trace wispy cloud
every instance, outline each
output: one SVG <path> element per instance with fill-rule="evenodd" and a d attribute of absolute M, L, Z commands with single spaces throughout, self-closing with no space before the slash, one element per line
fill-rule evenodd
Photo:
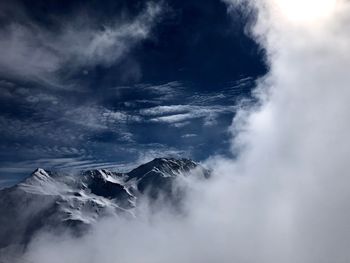
<path fill-rule="evenodd" d="M 199 136 L 196 134 L 186 134 L 181 136 L 183 137 L 181 138 L 191 138 Z"/>
<path fill-rule="evenodd" d="M 222 114 L 235 112 L 236 107 L 232 106 L 209 106 L 187 105 L 171 105 L 167 106 L 159 106 L 146 109 L 142 110 L 141 115 L 150 117 L 149 121 L 156 122 L 162 122 L 172 124 L 174 125 L 180 122 L 182 123 L 192 119 L 203 118 L 205 125 L 210 125 L 214 124 L 217 117 Z"/>
<path fill-rule="evenodd" d="M 53 31 L 33 22 L 29 18 L 21 19 L 20 22 L 15 20 L 4 27 L 0 29 L 0 51 L 2 55 L 0 62 L 0 72 L 2 75 L 16 77 L 43 82 L 47 84 L 60 85 L 61 81 L 60 71 L 69 69 L 75 70 L 92 66 L 99 65 L 109 66 L 117 62 L 126 55 L 131 48 L 140 41 L 148 37 L 152 27 L 161 13 L 161 6 L 150 2 L 140 14 L 132 19 L 123 21 L 122 19 L 112 21 L 107 25 L 97 25 L 95 20 L 83 15 L 72 18 L 70 22 L 66 21 L 59 21 L 58 30 Z"/>

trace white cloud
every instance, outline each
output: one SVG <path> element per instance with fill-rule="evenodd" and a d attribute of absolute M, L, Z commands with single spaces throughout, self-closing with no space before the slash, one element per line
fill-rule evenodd
<path fill-rule="evenodd" d="M 210 106 L 188 105 L 170 105 L 166 106 L 158 106 L 141 110 L 140 114 L 144 116 L 151 117 L 150 121 L 155 122 L 160 122 L 167 123 L 175 125 L 175 124 L 182 123 L 186 121 L 194 119 L 203 118 L 204 124 L 209 126 L 216 123 L 216 118 L 221 114 L 228 113 L 232 113 L 236 111 L 236 107 L 228 106 L 222 106 L 218 105 Z"/>
<path fill-rule="evenodd" d="M 151 119 L 153 120 L 151 121 L 160 122 L 173 123 L 178 122 L 182 122 L 189 119 L 193 119 L 199 117 L 194 114 L 190 113 L 186 113 L 182 114 L 177 114 L 166 116 L 159 117 Z"/>
<path fill-rule="evenodd" d="M 190 138 L 197 137 L 197 134 L 186 134 L 182 135 L 182 138 Z"/>
<path fill-rule="evenodd" d="M 153 116 L 169 114 L 177 113 L 182 112 L 186 112 L 191 110 L 192 108 L 192 106 L 188 105 L 169 105 L 167 106 L 158 106 L 141 110 L 140 113 L 143 115 L 149 116 Z"/>
<path fill-rule="evenodd" d="M 105 108 L 102 114 L 102 119 L 108 123 L 112 124 L 114 123 L 119 124 L 117 123 L 134 122 L 138 122 L 142 121 L 142 118 L 140 116 L 129 114 L 125 112 L 117 111 L 113 111 L 106 109 Z"/>
<path fill-rule="evenodd" d="M 117 62 L 128 53 L 128 52 L 135 44 L 149 36 L 152 27 L 161 11 L 161 6 L 153 3 L 148 3 L 142 13 L 141 13 L 132 20 L 128 21 L 115 21 L 101 29 L 90 20 L 83 16 L 72 19 L 72 22 L 62 24 L 59 32 L 53 32 L 36 25 L 28 19 L 25 23 L 14 22 L 5 27 L 0 30 L 0 51 L 2 55 L 0 62 L 0 73 L 6 76 L 19 77 L 30 80 L 43 81 L 49 84 L 56 85 L 60 84 L 58 73 L 61 69 L 69 67 L 89 67 L 99 64 L 107 66 Z"/>
<path fill-rule="evenodd" d="M 117 60 L 125 55 L 133 45 L 139 41 L 148 37 L 150 32 L 150 30 L 161 11 L 161 7 L 158 5 L 150 2 L 147 5 L 145 10 L 133 20 L 129 22 L 117 22 L 112 26 L 106 26 L 101 30 L 95 30 L 89 27 L 80 27 L 76 25 L 67 25 L 63 33 L 60 38 L 60 42 L 62 47 L 68 46 L 70 48 L 64 52 L 68 54 L 70 61 L 85 66 L 99 64 L 108 65 L 112 64 Z M 55 43 L 52 47 L 56 47 Z"/>

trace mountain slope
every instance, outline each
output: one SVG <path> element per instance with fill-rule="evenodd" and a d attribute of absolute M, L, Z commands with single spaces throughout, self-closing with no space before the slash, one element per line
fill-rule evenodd
<path fill-rule="evenodd" d="M 134 212 L 140 198 L 145 197 L 155 201 L 161 198 L 176 208 L 185 194 L 185 189 L 175 184 L 178 178 L 194 175 L 203 178 L 209 178 L 209 171 L 197 163 L 186 159 L 159 158 L 140 166 L 128 173 L 119 173 L 106 170 L 93 170 L 85 171 L 75 175 L 64 174 L 38 169 L 22 182 L 12 187 L 0 191 L 0 248 L 15 244 L 27 244 L 35 233 L 46 228 L 53 228 L 58 230 L 62 228 L 69 229 L 78 234 L 84 233 L 87 227 L 96 222 L 102 217 L 110 215 L 118 215 L 135 216 Z"/>

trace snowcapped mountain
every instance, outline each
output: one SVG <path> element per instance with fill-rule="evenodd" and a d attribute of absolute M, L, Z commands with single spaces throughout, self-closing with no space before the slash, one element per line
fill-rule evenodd
<path fill-rule="evenodd" d="M 176 180 L 181 177 L 185 178 L 189 175 L 207 179 L 211 173 L 196 162 L 186 159 L 158 158 L 127 173 L 119 173 L 106 170 L 91 170 L 72 175 L 48 171 L 39 168 L 23 181 L 15 186 L 0 191 L 0 248 L 15 244 L 27 244 L 37 231 L 47 228 L 67 228 L 79 234 L 102 217 L 109 215 L 117 215 L 135 216 L 134 212 L 140 198 L 147 197 L 150 201 L 161 198 L 171 205 L 177 206 L 185 193 L 185 189 L 175 184 Z"/>

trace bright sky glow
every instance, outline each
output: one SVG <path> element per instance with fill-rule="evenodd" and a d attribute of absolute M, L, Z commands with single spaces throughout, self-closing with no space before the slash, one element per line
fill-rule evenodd
<path fill-rule="evenodd" d="M 337 0 L 273 0 L 273 2 L 278 9 L 281 15 L 291 22 L 296 23 L 316 23 L 330 16 L 334 11 L 336 4 Z"/>

